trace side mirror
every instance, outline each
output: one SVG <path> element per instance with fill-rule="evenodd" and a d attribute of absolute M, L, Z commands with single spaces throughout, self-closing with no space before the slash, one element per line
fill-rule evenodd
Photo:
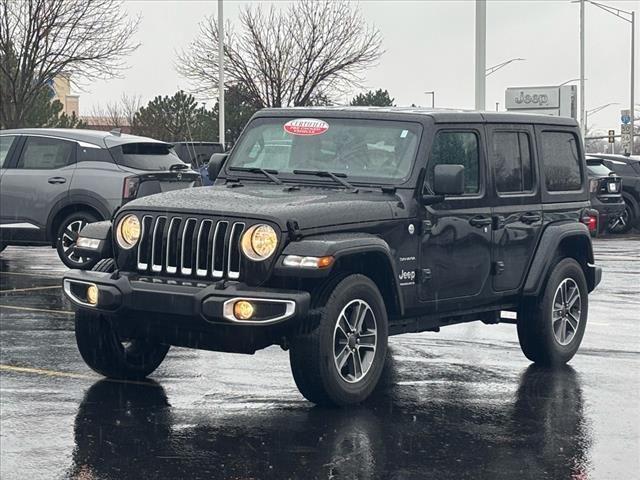
<path fill-rule="evenodd" d="M 229 154 L 221 153 L 214 153 L 211 157 L 207 166 L 208 177 L 212 182 L 215 181 L 225 162 Z"/>
<path fill-rule="evenodd" d="M 465 193 L 464 180 L 464 165 L 453 165 L 441 164 L 435 166 L 434 171 L 433 188 L 436 195 L 461 195 Z"/>

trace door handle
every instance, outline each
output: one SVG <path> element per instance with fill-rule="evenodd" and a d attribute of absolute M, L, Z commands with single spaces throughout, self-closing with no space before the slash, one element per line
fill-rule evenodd
<path fill-rule="evenodd" d="M 523 223 L 530 224 L 537 222 L 541 220 L 541 215 L 537 213 L 530 213 L 530 212 L 524 214 L 520 216 L 520 219 Z"/>
<path fill-rule="evenodd" d="M 53 184 L 63 184 L 67 182 L 66 178 L 62 177 L 52 177 L 48 179 L 48 183 Z"/>
<path fill-rule="evenodd" d="M 488 217 L 476 216 L 469 219 L 470 226 L 471 225 L 478 228 L 490 225 L 492 224 L 492 220 L 491 217 Z"/>

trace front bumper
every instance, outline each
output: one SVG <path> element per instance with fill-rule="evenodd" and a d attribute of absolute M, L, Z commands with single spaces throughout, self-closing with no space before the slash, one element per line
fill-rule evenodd
<path fill-rule="evenodd" d="M 113 316 L 124 315 L 129 316 L 133 313 L 142 313 L 147 317 L 154 315 L 187 317 L 209 324 L 218 324 L 242 326 L 264 326 L 277 324 L 303 318 L 308 314 L 310 302 L 310 293 L 303 291 L 293 291 L 253 287 L 237 282 L 228 282 L 204 283 L 196 280 L 165 278 L 120 274 L 114 274 L 90 271 L 70 271 L 63 276 L 64 293 L 77 308 L 105 313 Z M 239 320 L 235 318 L 232 307 L 235 301 L 250 301 L 255 307 L 255 316 L 248 320 Z M 98 288 L 98 304 L 92 305 L 83 294 L 91 284 Z"/>

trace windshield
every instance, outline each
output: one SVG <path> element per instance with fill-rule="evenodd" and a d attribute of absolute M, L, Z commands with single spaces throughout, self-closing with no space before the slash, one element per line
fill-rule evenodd
<path fill-rule="evenodd" d="M 612 171 L 609 169 L 599 161 L 593 161 L 589 160 L 591 161 L 587 161 L 587 167 L 590 173 L 597 176 L 608 176 Z"/>
<path fill-rule="evenodd" d="M 279 177 L 300 170 L 327 171 L 345 175 L 351 180 L 366 180 L 386 183 L 400 181 L 409 176 L 416 153 L 422 128 L 420 124 L 405 122 L 375 120 L 299 118 L 259 118 L 249 124 L 247 132 L 234 149 L 228 167 L 260 168 L 278 171 Z"/>
<path fill-rule="evenodd" d="M 173 151 L 171 145 L 160 143 L 129 143 L 108 149 L 118 165 L 140 170 L 151 171 L 168 171 L 172 165 L 186 165 Z"/>

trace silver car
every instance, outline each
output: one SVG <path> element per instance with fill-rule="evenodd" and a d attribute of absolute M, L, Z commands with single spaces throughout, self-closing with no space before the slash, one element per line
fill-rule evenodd
<path fill-rule="evenodd" d="M 50 245 L 56 248 L 62 261 L 70 268 L 90 268 L 92 261 L 77 254 L 74 249 L 79 231 L 88 223 L 110 219 L 120 206 L 133 199 L 152 194 L 199 185 L 201 177 L 177 157 L 170 144 L 148 138 L 112 132 L 71 129 L 16 129 L 12 130 L 0 130 L 0 252 L 8 245 Z"/>

